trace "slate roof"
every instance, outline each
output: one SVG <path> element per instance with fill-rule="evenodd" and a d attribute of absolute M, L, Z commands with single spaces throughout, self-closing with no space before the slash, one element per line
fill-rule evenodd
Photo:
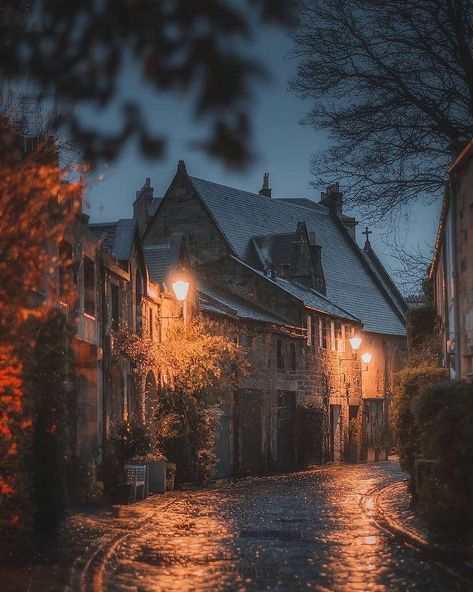
<path fill-rule="evenodd" d="M 102 241 L 102 247 L 107 251 L 115 255 L 120 260 L 126 261 L 129 257 L 135 234 L 135 221 L 132 219 L 121 219 L 116 222 L 110 223 L 103 223 L 89 224 L 88 227 L 95 237 Z"/>
<path fill-rule="evenodd" d="M 147 245 L 143 247 L 143 251 L 146 264 L 150 277 L 154 283 L 163 283 L 172 263 L 173 259 L 171 246 L 167 244 L 161 244 L 159 245 Z"/>
<path fill-rule="evenodd" d="M 143 246 L 143 252 L 146 265 L 151 279 L 156 283 L 164 283 L 167 275 L 173 267 L 178 265 L 182 255 L 183 243 L 183 237 L 182 233 L 174 233 L 170 238 L 168 243 L 163 243 L 156 245 L 147 245 Z"/>
<path fill-rule="evenodd" d="M 112 223 L 94 224 L 89 224 L 88 228 L 97 239 L 102 241 L 102 247 L 109 252 L 112 252 L 113 243 L 116 229 L 117 225 L 117 221 Z"/>
<path fill-rule="evenodd" d="M 263 235 L 287 233 L 295 232 L 298 221 L 304 221 L 309 232 L 314 232 L 316 243 L 322 246 L 322 262 L 327 288 L 327 300 L 361 320 L 366 331 L 396 335 L 405 335 L 405 326 L 395 304 L 391 302 L 389 293 L 385 294 L 383 287 L 364 259 L 356 242 L 351 238 L 341 222 L 330 215 L 325 207 L 304 207 L 282 200 L 265 198 L 257 194 L 236 189 L 194 177 L 189 177 L 190 181 L 237 257 L 247 262 L 251 261 L 250 243 L 253 237 Z"/>
<path fill-rule="evenodd" d="M 227 292 L 209 284 L 203 281 L 199 280 L 197 286 L 201 309 L 226 315 L 254 321 L 262 322 L 284 326 L 289 326 L 288 323 L 279 317 L 263 310 L 238 296 Z"/>
<path fill-rule="evenodd" d="M 299 299 L 308 307 L 327 314 L 347 320 L 360 323 L 361 320 L 342 308 L 336 305 L 331 302 L 321 294 L 314 290 L 305 288 L 306 287 L 291 281 L 278 277 L 276 280 L 276 284 Z"/>
<path fill-rule="evenodd" d="M 322 211 L 319 209 L 326 210 L 326 207 L 321 204 L 314 201 L 308 198 L 276 198 L 278 199 L 294 205 L 300 205 L 298 206 L 314 209 Z M 355 222 L 355 218 L 342 214 L 341 219 L 347 222 Z"/>
<path fill-rule="evenodd" d="M 362 254 L 379 280 L 382 284 L 386 291 L 390 294 L 391 298 L 397 307 L 400 313 L 404 315 L 408 308 L 407 304 L 397 288 L 383 265 L 373 250 L 371 246 L 361 250 Z"/>

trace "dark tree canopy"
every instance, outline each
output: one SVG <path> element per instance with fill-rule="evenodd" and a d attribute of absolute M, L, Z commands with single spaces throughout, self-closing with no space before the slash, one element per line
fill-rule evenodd
<path fill-rule="evenodd" d="M 0 77 L 3 92 L 7 86 L 32 84 L 40 98 L 54 97 L 60 107 L 55 124 L 82 148 L 85 159 L 113 158 L 128 138 L 137 137 L 143 154 L 160 156 L 165 148 L 165 137 L 147 130 L 139 99 L 121 104 L 121 127 L 116 133 L 105 133 L 97 127 L 85 127 L 74 110 L 78 106 L 107 107 L 116 97 L 118 80 L 125 60 L 134 60 L 140 70 L 142 79 L 158 92 L 179 92 L 190 97 L 197 118 L 208 121 L 209 134 L 199 142 L 203 150 L 231 165 L 245 165 L 250 155 L 251 126 L 248 116 L 248 105 L 254 79 L 262 76 L 262 69 L 244 50 L 246 41 L 251 35 L 251 24 L 257 19 L 278 24 L 288 23 L 293 12 L 292 3 L 284 0 L 255 0 L 245 3 L 214 0 L 0 0 Z"/>
<path fill-rule="evenodd" d="M 295 34 L 295 52 L 300 61 L 298 73 L 290 85 L 300 96 L 314 100 L 314 105 L 304 122 L 328 131 L 333 142 L 328 150 L 313 160 L 312 167 L 316 186 L 340 180 L 347 188 L 348 198 L 373 217 L 382 217 L 398 207 L 420 198 L 430 200 L 440 197 L 440 188 L 445 180 L 447 164 L 472 135 L 473 113 L 473 2 L 469 0 L 302 0 L 301 26 Z"/>

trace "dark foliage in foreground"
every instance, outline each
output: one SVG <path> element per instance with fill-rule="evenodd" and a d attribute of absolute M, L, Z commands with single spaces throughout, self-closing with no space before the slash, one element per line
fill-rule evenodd
<path fill-rule="evenodd" d="M 437 461 L 435 468 L 424 482 L 419 487 L 419 506 L 428 524 L 436 535 L 473 542 L 473 386 L 466 381 L 432 386 L 415 399 L 412 406 L 415 420 L 419 428 L 419 437 L 420 453 L 424 458 Z"/>
<path fill-rule="evenodd" d="M 288 23 L 293 13 L 293 3 L 285 0 L 261 0 L 249 2 L 246 8 L 239 3 L 229 3 L 222 0 L 180 0 L 169 2 L 158 0 L 71 0 L 67 2 L 43 0 L 0 0 L 0 79 L 14 85 L 21 85 L 28 81 L 38 92 L 37 97 L 53 97 L 60 107 L 55 125 L 82 148 L 86 160 L 114 158 L 128 138 L 135 137 L 143 153 L 149 156 L 161 156 L 165 148 L 165 138 L 158 132 L 152 132 L 146 123 L 139 99 L 115 101 L 124 63 L 133 64 L 144 82 L 157 93 L 176 93 L 186 95 L 191 101 L 196 118 L 208 122 L 209 134 L 196 143 L 208 153 L 232 165 L 243 165 L 250 156 L 249 142 L 251 129 L 248 112 L 253 80 L 260 78 L 263 73 L 258 63 L 247 54 L 246 49 L 253 19 L 277 24 Z M 118 107 L 120 126 L 115 133 L 105 133 L 100 125 L 84 127 L 78 114 L 72 111 L 77 106 L 102 108 L 113 104 Z"/>

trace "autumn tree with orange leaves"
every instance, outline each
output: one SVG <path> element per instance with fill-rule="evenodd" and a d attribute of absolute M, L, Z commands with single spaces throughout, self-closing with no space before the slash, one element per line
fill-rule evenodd
<path fill-rule="evenodd" d="M 24 363 L 34 344 L 35 332 L 31 329 L 45 318 L 53 298 L 52 281 L 58 265 L 57 246 L 75 213 L 78 185 L 65 182 L 65 172 L 59 168 L 55 144 L 47 139 L 28 137 L 4 113 L 0 117 L 0 434 L 0 528 L 2 535 L 2 555 L 9 557 L 20 547 L 24 551 L 32 527 L 31 476 L 27 465 L 31 447 L 33 418 L 31 402 L 25 394 Z"/>

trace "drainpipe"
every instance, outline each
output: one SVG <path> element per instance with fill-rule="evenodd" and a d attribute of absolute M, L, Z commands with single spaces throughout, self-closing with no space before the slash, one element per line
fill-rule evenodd
<path fill-rule="evenodd" d="M 100 272 L 100 283 L 101 305 L 100 324 L 102 348 L 102 428 L 102 446 L 104 449 L 107 438 L 107 399 L 106 395 L 107 381 L 107 366 L 110 354 L 106 331 L 107 320 L 108 318 L 106 301 L 105 278 L 105 267 L 103 263 L 103 258 L 101 253 L 99 258 Z"/>
<path fill-rule="evenodd" d="M 457 236 L 457 202 L 456 198 L 457 194 L 457 184 L 455 175 L 451 175 L 451 185 L 452 229 L 452 239 L 453 243 L 452 247 L 452 256 L 454 276 L 453 278 L 454 292 L 454 313 L 455 335 L 455 365 L 457 370 L 456 375 L 456 379 L 461 379 L 462 375 L 461 358 L 460 352 L 461 348 L 460 319 L 458 280 L 458 265 L 457 246 L 456 242 Z"/>

